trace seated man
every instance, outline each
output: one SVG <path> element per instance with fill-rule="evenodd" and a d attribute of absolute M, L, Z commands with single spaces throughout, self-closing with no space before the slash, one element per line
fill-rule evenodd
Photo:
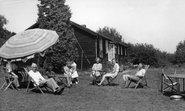
<path fill-rule="evenodd" d="M 92 78 L 93 83 L 94 85 L 94 81 L 95 81 L 97 77 L 101 76 L 100 70 L 101 72 L 102 68 L 102 64 L 100 62 L 100 58 L 97 57 L 95 61 L 97 62 L 93 64 L 92 70 L 92 74 L 90 75 Z"/>
<path fill-rule="evenodd" d="M 141 62 L 138 66 L 138 70 L 137 70 L 135 75 L 127 75 L 129 74 L 123 75 L 123 79 L 125 83 L 125 87 L 126 87 L 128 83 L 126 82 L 129 80 L 137 81 L 141 78 L 139 77 L 143 77 L 144 76 L 146 71 L 143 67 L 143 65 Z"/>
<path fill-rule="evenodd" d="M 8 63 L 6 65 L 6 70 L 8 74 L 9 72 L 9 74 L 13 79 L 13 84 L 18 91 L 19 89 L 19 87 L 20 85 L 18 80 L 18 76 L 13 72 L 12 65 L 10 61 L 8 61 Z"/>
<path fill-rule="evenodd" d="M 61 88 L 59 87 L 53 78 L 46 79 L 42 77 L 41 73 L 38 71 L 37 70 L 37 66 L 34 62 L 33 64 L 32 62 L 31 69 L 28 73 L 30 77 L 34 80 L 37 85 L 39 85 L 46 84 L 54 93 L 55 94 L 61 94 L 63 92 L 64 88 L 65 87 Z"/>
<path fill-rule="evenodd" d="M 119 67 L 118 62 L 117 64 L 115 59 L 112 59 L 112 63 L 114 66 L 113 67 L 113 71 L 111 71 L 111 72 L 104 75 L 103 76 L 101 82 L 97 85 L 101 85 L 107 76 L 108 77 L 112 77 L 112 78 L 116 77 L 119 71 Z"/>

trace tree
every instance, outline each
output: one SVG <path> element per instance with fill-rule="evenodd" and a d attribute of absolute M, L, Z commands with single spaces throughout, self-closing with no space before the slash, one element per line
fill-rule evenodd
<path fill-rule="evenodd" d="M 162 52 L 158 49 L 154 48 L 153 45 L 149 44 L 134 44 L 136 45 L 129 43 L 127 44 L 128 48 L 127 62 L 131 62 L 135 64 L 137 64 L 141 62 L 145 64 L 148 64 L 154 67 L 163 67 L 172 65 L 174 61 L 174 54 L 170 54 L 166 52 Z"/>
<path fill-rule="evenodd" d="M 13 32 L 8 31 L 4 26 L 5 26 L 8 22 L 4 16 L 0 15 L 0 48 L 6 41 L 7 39 L 8 41 L 9 37 L 10 37 L 14 35 L 16 34 Z"/>
<path fill-rule="evenodd" d="M 97 29 L 97 33 L 101 34 L 108 37 L 117 42 L 124 42 L 124 38 L 123 40 L 122 35 L 120 35 L 120 33 L 114 28 L 110 28 L 106 26 L 105 27 L 101 29 L 100 27 L 98 31 Z"/>
<path fill-rule="evenodd" d="M 69 6 L 65 5 L 65 0 L 39 0 L 40 2 L 40 4 L 38 6 L 39 11 L 38 16 L 38 20 L 39 28 L 54 30 L 58 33 L 59 37 L 59 42 L 47 51 L 46 56 L 45 63 L 49 64 L 48 63 L 53 65 L 55 69 L 61 70 L 62 66 L 64 65 L 66 61 L 71 60 L 76 60 L 78 56 L 78 53 L 76 48 L 75 47 L 76 42 L 74 32 L 72 28 L 70 23 L 71 13 Z"/>
<path fill-rule="evenodd" d="M 178 43 L 177 47 L 176 48 L 175 56 L 175 60 L 177 64 L 181 64 L 185 63 L 185 40 L 183 41 Z"/>

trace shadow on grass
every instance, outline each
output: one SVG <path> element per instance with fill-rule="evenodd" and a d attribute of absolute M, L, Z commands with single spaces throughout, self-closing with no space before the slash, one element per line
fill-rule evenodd
<path fill-rule="evenodd" d="M 38 89 L 29 89 L 28 93 L 35 93 L 42 94 L 40 90 Z M 53 94 L 53 92 L 49 90 L 47 90 L 43 88 L 40 89 L 46 94 Z"/>
<path fill-rule="evenodd" d="M 109 84 L 104 84 L 104 86 L 118 86 L 120 85 L 116 83 L 113 83 Z"/>
<path fill-rule="evenodd" d="M 137 87 L 137 89 L 140 88 L 149 88 L 151 87 L 147 86 L 139 84 Z M 127 88 L 133 88 L 134 89 L 136 85 L 137 84 L 130 86 L 131 87 L 128 86 Z"/>
<path fill-rule="evenodd" d="M 165 96 L 169 97 L 169 98 L 173 95 L 181 95 L 182 96 L 181 100 L 185 100 L 185 92 L 178 93 L 176 92 L 166 91 L 162 94 Z"/>

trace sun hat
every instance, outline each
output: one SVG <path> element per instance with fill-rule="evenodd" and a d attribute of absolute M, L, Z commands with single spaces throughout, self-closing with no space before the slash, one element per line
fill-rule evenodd
<path fill-rule="evenodd" d="M 32 63 L 31 67 L 37 67 L 37 64 L 33 63 Z"/>

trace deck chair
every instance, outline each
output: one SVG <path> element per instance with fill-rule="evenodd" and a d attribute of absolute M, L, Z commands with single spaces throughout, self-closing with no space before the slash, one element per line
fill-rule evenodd
<path fill-rule="evenodd" d="M 136 81 L 136 80 L 129 79 L 129 83 L 127 87 L 129 87 L 129 86 L 132 82 L 136 84 L 135 87 L 135 89 L 138 88 L 139 84 L 143 86 L 144 87 L 148 87 L 146 76 L 146 73 L 150 65 L 145 65 L 145 75 L 144 76 L 139 78 L 140 79 Z M 144 81 L 146 83 L 140 83 Z"/>
<path fill-rule="evenodd" d="M 13 82 L 14 78 L 12 78 L 10 74 L 7 73 L 9 72 L 7 72 L 5 67 L 2 67 L 2 71 L 4 78 L 5 81 L 4 82 L 0 89 L 0 90 L 4 90 L 5 91 L 10 87 L 13 89 L 15 89 L 13 85 Z"/>
<path fill-rule="evenodd" d="M 164 93 L 167 89 L 171 89 L 171 92 L 176 91 L 174 92 L 179 92 L 180 90 L 180 84 L 178 82 L 174 81 L 165 74 L 164 69 L 162 69 L 162 76 L 161 80 L 162 78 L 161 83 L 161 91 L 164 95 Z M 175 88 L 176 86 L 176 90 Z"/>
<path fill-rule="evenodd" d="M 106 77 L 108 84 L 109 85 L 113 84 L 113 81 L 117 78 L 118 74 L 113 78 L 111 77 Z"/>
<path fill-rule="evenodd" d="M 47 87 L 46 89 L 46 84 L 37 85 L 32 77 L 28 74 L 28 71 L 25 67 L 24 69 L 25 71 L 29 77 L 28 83 L 26 91 L 29 92 L 29 90 L 39 89 L 42 94 L 44 95 L 44 93 L 41 88 L 43 87 L 48 91 Z M 31 89 L 29 89 L 31 82 L 33 83 L 34 87 Z"/>

